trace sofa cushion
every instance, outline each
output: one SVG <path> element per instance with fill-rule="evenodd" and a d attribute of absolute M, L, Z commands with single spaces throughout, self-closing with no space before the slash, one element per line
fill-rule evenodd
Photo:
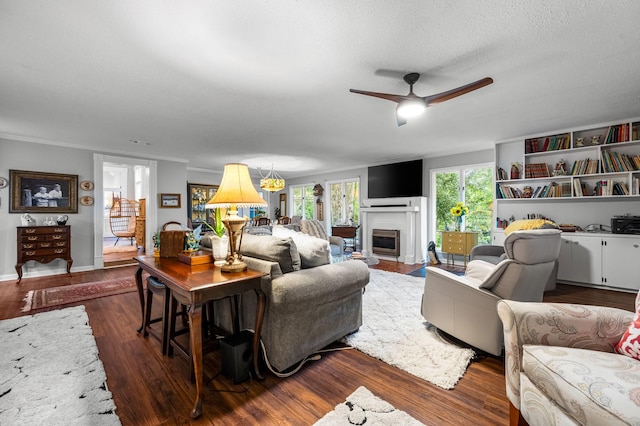
<path fill-rule="evenodd" d="M 539 390 L 545 394 L 581 424 L 636 424 L 640 420 L 638 416 L 640 404 L 640 361 L 614 353 L 602 352 L 585 349 L 531 345 L 523 345 L 522 369 L 524 373 Z"/>
<path fill-rule="evenodd" d="M 270 225 L 258 225 L 254 226 L 252 225 L 250 226 L 246 226 L 243 231 L 245 234 L 262 235 L 271 235 L 272 233 L 272 226 Z"/>
<path fill-rule="evenodd" d="M 285 238 L 269 235 L 254 235 L 245 233 L 242 237 L 242 242 L 240 251 L 244 255 L 279 263 L 282 273 L 286 273 L 301 270 L 301 262 L 296 245 L 290 237 Z"/>
<path fill-rule="evenodd" d="M 274 225 L 272 231 L 273 236 L 293 239 L 298 251 L 300 257 L 302 269 L 317 267 L 331 262 L 331 249 L 328 240 L 320 239 L 304 233 L 291 230 L 279 225 Z"/>
<path fill-rule="evenodd" d="M 621 339 L 615 347 L 615 350 L 619 353 L 633 358 L 640 361 L 640 307 L 637 306 L 635 315 L 627 330 L 623 335 Z"/>

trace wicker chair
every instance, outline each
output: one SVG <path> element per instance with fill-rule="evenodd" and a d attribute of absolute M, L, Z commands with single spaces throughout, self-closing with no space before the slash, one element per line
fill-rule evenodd
<path fill-rule="evenodd" d="M 120 238 L 129 238 L 132 246 L 134 242 L 136 227 L 136 219 L 138 215 L 138 203 L 134 200 L 114 197 L 110 213 L 109 220 L 111 231 L 117 238 L 114 244 L 116 246 Z"/>

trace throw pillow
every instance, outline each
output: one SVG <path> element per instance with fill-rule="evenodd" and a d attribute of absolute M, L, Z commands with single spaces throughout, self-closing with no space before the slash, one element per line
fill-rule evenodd
<path fill-rule="evenodd" d="M 640 360 L 640 307 L 637 305 L 635 315 L 633 320 L 619 342 L 615 347 L 615 351 L 621 354 Z M 640 298 L 640 291 L 638 294 Z"/>
<path fill-rule="evenodd" d="M 256 235 L 244 233 L 242 237 L 242 241 L 240 250 L 243 255 L 261 259 L 278 263 L 283 274 L 300 270 L 301 266 L 300 257 L 296 245 L 291 238 L 284 238 L 268 235 Z"/>
<path fill-rule="evenodd" d="M 513 222 L 505 229 L 504 234 L 507 235 L 514 231 L 524 230 L 547 229 L 558 229 L 558 225 L 554 222 L 549 220 L 541 219 L 528 219 L 524 220 L 517 220 Z"/>
<path fill-rule="evenodd" d="M 311 268 L 331 263 L 331 251 L 329 241 L 312 236 L 301 232 L 297 232 L 279 225 L 274 225 L 272 231 L 273 235 L 284 238 L 288 237 L 293 239 L 300 255 L 302 269 Z"/>

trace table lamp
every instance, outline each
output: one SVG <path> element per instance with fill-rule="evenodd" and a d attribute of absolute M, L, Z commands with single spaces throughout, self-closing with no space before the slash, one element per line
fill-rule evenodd
<path fill-rule="evenodd" d="M 241 250 L 242 232 L 249 219 L 245 217 L 238 217 L 238 207 L 252 207 L 267 206 L 267 204 L 257 192 L 250 177 L 247 164 L 231 163 L 225 165 L 221 183 L 215 195 L 206 204 L 205 209 L 227 208 L 227 215 L 222 221 L 226 228 L 229 235 L 229 253 L 225 264 L 221 266 L 223 272 L 239 272 L 247 269 L 247 265 L 242 260 Z"/>

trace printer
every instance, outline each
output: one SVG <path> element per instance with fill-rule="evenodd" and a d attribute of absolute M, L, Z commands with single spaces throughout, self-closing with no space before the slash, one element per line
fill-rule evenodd
<path fill-rule="evenodd" d="M 611 225 L 612 233 L 623 234 L 640 234 L 640 216 L 625 215 L 621 216 L 614 216 L 611 220 Z"/>

